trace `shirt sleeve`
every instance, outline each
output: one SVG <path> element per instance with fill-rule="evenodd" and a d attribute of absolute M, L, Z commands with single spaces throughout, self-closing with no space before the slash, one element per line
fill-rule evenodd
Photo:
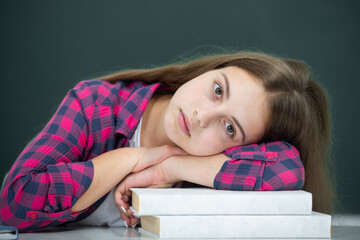
<path fill-rule="evenodd" d="M 255 144 L 244 146 L 239 146 L 228 149 L 224 152 L 231 160 L 226 161 L 214 179 L 214 188 L 226 190 L 240 190 L 251 191 L 256 190 L 260 191 L 273 190 L 300 190 L 304 184 L 305 176 L 304 167 L 301 161 L 298 150 L 289 143 L 281 141 L 267 143 Z"/>
<path fill-rule="evenodd" d="M 69 91 L 54 115 L 45 127 L 33 141 L 27 146 L 14 163 L 10 171 L 1 195 L 0 211 L 2 224 L 18 227 L 19 231 L 32 230 L 57 225 L 74 219 L 82 212 L 71 214 L 71 208 L 90 186 L 94 173 L 92 161 L 85 161 L 83 154 L 86 147 L 88 134 L 88 122 L 81 105 L 81 96 L 77 93 L 86 91 L 85 86 L 81 83 L 73 89 Z"/>

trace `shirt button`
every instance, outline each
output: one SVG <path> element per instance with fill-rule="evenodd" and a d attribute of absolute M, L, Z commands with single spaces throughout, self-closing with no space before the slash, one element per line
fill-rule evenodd
<path fill-rule="evenodd" d="M 269 159 L 273 159 L 274 155 L 271 153 L 269 153 L 265 156 Z"/>
<path fill-rule="evenodd" d="M 37 219 L 37 215 L 35 214 L 31 214 L 31 218 L 32 220 L 36 220 Z"/>

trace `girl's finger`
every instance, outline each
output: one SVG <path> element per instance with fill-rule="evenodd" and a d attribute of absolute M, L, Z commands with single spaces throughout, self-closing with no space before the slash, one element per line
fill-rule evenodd
<path fill-rule="evenodd" d="M 124 212 L 120 211 L 120 215 L 123 220 L 126 227 L 129 228 L 127 227 L 131 226 L 131 220 Z"/>
<path fill-rule="evenodd" d="M 182 149 L 178 147 L 172 147 L 171 145 L 171 155 L 186 156 L 190 154 L 188 153 Z"/>
<path fill-rule="evenodd" d="M 145 157 L 142 157 L 138 164 L 134 167 L 133 172 L 138 172 L 148 167 L 159 163 L 174 155 L 189 155 L 189 154 L 180 148 L 167 145 L 151 148 L 147 148 Z"/>
<path fill-rule="evenodd" d="M 129 208 L 129 204 L 123 200 L 123 195 L 117 191 L 114 192 L 114 197 L 116 205 L 120 211 L 129 217 L 133 217 L 133 213 Z"/>
<path fill-rule="evenodd" d="M 172 156 L 177 155 L 184 156 L 189 154 L 180 148 L 166 145 L 165 145 L 158 147 L 162 150 L 158 151 L 160 153 L 160 157 L 163 161 L 164 160 Z"/>
<path fill-rule="evenodd" d="M 128 208 L 128 204 L 126 208 L 121 206 L 120 207 L 120 211 L 126 215 L 131 218 L 131 217 L 135 216 L 133 215 L 133 211 L 131 211 L 129 207 Z"/>
<path fill-rule="evenodd" d="M 129 207 L 127 203 L 123 200 L 123 197 L 121 193 L 117 191 L 114 191 L 114 199 L 117 206 L 119 210 L 124 209 L 124 212 L 126 212 L 126 211 Z"/>
<path fill-rule="evenodd" d="M 132 192 L 133 191 L 129 190 L 126 192 L 124 193 L 130 197 L 132 196 Z"/>
<path fill-rule="evenodd" d="M 122 204 L 118 205 L 118 208 L 120 211 L 121 212 L 127 216 L 131 218 L 131 217 L 135 216 L 133 215 L 133 211 L 130 209 L 128 204 L 126 203 L 120 203 Z"/>
<path fill-rule="evenodd" d="M 124 194 L 123 194 L 122 198 L 123 196 L 123 201 L 128 202 L 129 202 L 129 198 L 130 199 L 128 195 Z"/>
<path fill-rule="evenodd" d="M 130 218 L 130 221 L 131 227 L 135 228 L 140 219 L 135 217 L 131 217 L 133 218 Z"/>

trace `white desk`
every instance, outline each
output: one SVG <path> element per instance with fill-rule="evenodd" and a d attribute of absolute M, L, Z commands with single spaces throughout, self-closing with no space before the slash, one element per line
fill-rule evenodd
<path fill-rule="evenodd" d="M 49 240 L 79 240 L 83 239 L 90 240 L 94 239 L 99 240 L 109 240 L 113 239 L 120 240 L 134 240 L 145 239 L 149 240 L 151 238 L 141 233 L 136 229 L 116 228 L 73 227 L 55 227 L 38 232 L 34 233 L 19 233 L 19 240 L 40 240 L 44 239 Z M 360 239 L 360 226 L 332 226 L 332 239 Z"/>

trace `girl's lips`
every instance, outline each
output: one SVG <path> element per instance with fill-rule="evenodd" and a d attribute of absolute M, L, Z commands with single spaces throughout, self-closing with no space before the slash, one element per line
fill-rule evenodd
<path fill-rule="evenodd" d="M 183 117 L 184 117 L 187 128 L 189 132 L 189 135 L 191 135 L 191 130 L 192 130 L 190 121 L 189 120 L 189 119 L 185 113 L 183 113 Z"/>
<path fill-rule="evenodd" d="M 189 121 L 184 113 L 180 110 L 178 116 L 178 121 L 180 128 L 186 135 L 190 136 L 190 131 L 189 127 L 190 125 L 188 123 Z"/>

